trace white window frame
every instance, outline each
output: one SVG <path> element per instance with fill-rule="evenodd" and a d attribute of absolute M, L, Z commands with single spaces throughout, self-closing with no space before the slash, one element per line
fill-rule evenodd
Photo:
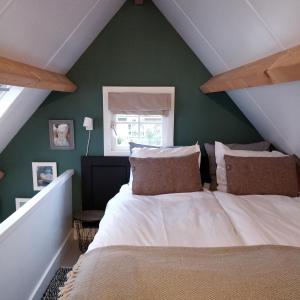
<path fill-rule="evenodd" d="M 154 93 L 158 94 L 165 93 L 171 95 L 171 109 L 168 116 L 163 116 L 163 137 L 162 146 L 174 146 L 174 121 L 175 99 L 175 87 L 133 87 L 107 86 L 103 86 L 102 90 L 103 94 L 103 127 L 104 149 L 104 156 L 128 156 L 130 153 L 128 144 L 128 149 L 120 150 L 113 150 L 112 131 L 111 125 L 113 120 L 113 114 L 109 111 L 108 106 L 108 94 L 111 92 L 116 92 L 120 93 L 125 92 Z"/>

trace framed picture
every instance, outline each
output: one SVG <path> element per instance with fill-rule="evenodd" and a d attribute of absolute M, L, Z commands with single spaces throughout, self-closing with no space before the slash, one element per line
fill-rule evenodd
<path fill-rule="evenodd" d="M 57 178 L 57 167 L 56 162 L 34 162 L 32 163 L 33 181 L 33 188 L 36 192 L 37 191 L 41 190 L 50 183 L 56 178 Z"/>
<path fill-rule="evenodd" d="M 29 200 L 32 198 L 17 198 L 15 199 L 16 205 L 16 210 L 17 210 L 22 206 Z"/>
<path fill-rule="evenodd" d="M 49 130 L 50 148 L 54 150 L 72 150 L 75 148 L 74 137 L 74 129 L 73 120 L 49 120 Z"/>

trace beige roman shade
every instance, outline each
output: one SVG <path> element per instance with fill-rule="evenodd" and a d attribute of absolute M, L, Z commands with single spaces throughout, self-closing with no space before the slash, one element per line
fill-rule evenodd
<path fill-rule="evenodd" d="M 150 115 L 161 115 L 168 116 L 169 112 L 171 109 L 171 94 L 155 93 L 144 93 L 122 92 L 108 92 L 108 108 L 112 113 L 117 114 L 127 114 Z"/>

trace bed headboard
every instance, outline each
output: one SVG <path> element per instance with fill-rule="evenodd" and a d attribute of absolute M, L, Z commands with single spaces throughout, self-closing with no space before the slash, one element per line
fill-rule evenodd
<path fill-rule="evenodd" d="M 92 210 L 96 209 L 100 210 L 104 210 L 108 201 L 119 192 L 120 187 L 124 184 L 129 183 L 130 165 L 128 157 L 118 157 L 96 156 L 82 156 L 81 159 L 82 192 L 82 210 Z"/>

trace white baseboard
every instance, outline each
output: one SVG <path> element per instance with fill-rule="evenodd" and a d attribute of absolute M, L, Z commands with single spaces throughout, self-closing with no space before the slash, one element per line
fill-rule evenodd
<path fill-rule="evenodd" d="M 73 229 L 71 229 L 64 240 L 53 258 L 43 274 L 40 279 L 35 288 L 31 294 L 29 298 L 31 300 L 40 300 L 42 297 L 46 289 L 54 275 L 57 270 L 60 266 L 60 260 L 64 251 L 64 250 L 67 245 L 70 238 L 72 238 L 73 233 Z"/>

